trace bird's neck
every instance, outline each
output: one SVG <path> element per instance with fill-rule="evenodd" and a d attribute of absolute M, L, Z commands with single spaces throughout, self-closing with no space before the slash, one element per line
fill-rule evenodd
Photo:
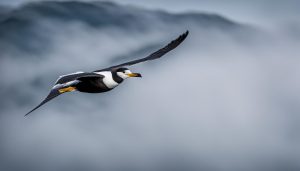
<path fill-rule="evenodd" d="M 110 89 L 112 89 L 119 85 L 123 80 L 123 79 L 118 76 L 119 75 L 112 73 L 114 72 L 108 71 L 102 71 L 100 72 L 96 72 L 96 73 L 104 76 L 103 81 L 103 82 L 107 88 L 108 87 Z"/>
<path fill-rule="evenodd" d="M 123 82 L 124 79 L 119 76 L 118 76 L 116 72 L 112 72 L 111 71 L 113 80 L 119 84 Z"/>

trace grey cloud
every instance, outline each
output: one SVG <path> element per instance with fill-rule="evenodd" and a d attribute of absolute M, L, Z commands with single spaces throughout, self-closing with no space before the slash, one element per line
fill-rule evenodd
<path fill-rule="evenodd" d="M 251 0 L 253 1 L 229 0 L 220 1 L 214 0 L 180 0 L 182 1 L 165 0 L 161 1 L 161 0 L 144 1 L 138 0 L 108 0 L 108 1 L 137 6 L 144 7 L 152 9 L 161 9 L 175 12 L 190 11 L 204 11 L 216 13 L 229 17 L 241 22 L 245 22 L 257 24 L 265 26 L 289 22 L 295 22 L 299 23 L 299 12 L 298 8 L 300 4 L 298 0 Z M 0 2 L 0 4 L 19 5 L 26 2 L 30 2 L 33 0 L 5 0 Z M 87 2 L 92 0 L 81 0 L 79 1 Z M 64 0 L 56 0 L 59 1 L 66 1 Z M 44 1 L 42 0 L 36 0 L 39 1 Z"/>
<path fill-rule="evenodd" d="M 112 63 L 108 62 L 115 56 L 119 57 L 152 44 L 166 43 L 186 29 L 186 25 L 181 24 L 174 27 L 163 23 L 159 29 L 154 27 L 142 32 L 123 31 L 117 28 L 100 29 L 78 22 L 64 23 L 47 20 L 43 26 L 49 30 L 45 36 L 53 39 L 53 47 L 46 53 L 42 53 L 37 57 L 33 57 L 31 53 L 9 53 L 5 58 L 1 58 L 1 78 L 7 81 L 1 83 L 0 148 L 0 166 L 6 170 L 40 170 L 202 170 L 224 171 L 233 170 L 299 170 L 300 156 L 299 146 L 300 138 L 298 133 L 300 120 L 299 113 L 300 92 L 299 85 L 299 40 L 288 36 L 284 33 L 265 30 L 266 34 L 256 36 L 245 36 L 245 32 L 201 27 L 197 24 L 189 24 L 190 36 L 182 45 L 162 59 L 132 67 L 132 70 L 143 73 L 143 79 L 134 79 L 128 80 L 111 92 L 103 94 L 88 94 L 72 93 L 61 96 L 34 113 L 29 118 L 24 118 L 23 114 L 41 100 L 58 74 L 82 70 L 89 71 Z M 149 17 L 147 21 L 151 23 L 160 23 L 158 18 Z M 39 32 L 44 30 L 34 30 Z"/>

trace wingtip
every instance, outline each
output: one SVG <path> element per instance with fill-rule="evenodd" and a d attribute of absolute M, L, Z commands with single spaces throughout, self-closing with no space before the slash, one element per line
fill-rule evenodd
<path fill-rule="evenodd" d="M 187 31 L 183 34 L 186 36 L 189 34 L 189 30 L 185 30 Z"/>
<path fill-rule="evenodd" d="M 183 40 L 188 36 L 189 32 L 189 30 L 185 30 L 187 31 L 185 32 L 179 37 L 183 38 Z"/>
<path fill-rule="evenodd" d="M 187 31 L 185 32 L 184 33 L 180 35 L 178 39 L 182 41 L 184 41 L 188 35 L 189 34 L 189 30 L 185 30 Z"/>
<path fill-rule="evenodd" d="M 31 113 L 32 111 L 29 112 L 24 115 L 24 117 L 25 117 Z"/>

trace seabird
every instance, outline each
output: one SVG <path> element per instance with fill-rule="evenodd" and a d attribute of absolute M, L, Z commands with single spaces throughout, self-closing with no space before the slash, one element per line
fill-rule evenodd
<path fill-rule="evenodd" d="M 126 79 L 132 77 L 142 77 L 140 73 L 134 73 L 129 70 L 126 66 L 130 66 L 139 63 L 160 58 L 161 57 L 170 51 L 174 49 L 185 40 L 189 33 L 189 31 L 187 31 L 181 35 L 176 39 L 172 41 L 164 47 L 151 54 L 146 57 L 117 65 L 102 69 L 91 72 L 78 72 L 60 76 L 55 83 L 47 97 L 37 106 L 26 114 L 26 116 L 46 103 L 56 97 L 64 93 L 76 91 L 88 93 L 101 93 L 109 91 L 113 89 L 123 82 Z"/>

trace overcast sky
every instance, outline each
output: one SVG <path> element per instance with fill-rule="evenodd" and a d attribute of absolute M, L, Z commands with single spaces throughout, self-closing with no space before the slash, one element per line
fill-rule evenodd
<path fill-rule="evenodd" d="M 300 34 L 299 30 L 288 34 L 281 30 L 255 29 L 228 24 L 218 18 L 207 16 L 199 21 L 195 18 L 179 22 L 174 16 L 167 23 L 164 15 L 158 15 L 131 8 L 107 8 L 108 12 L 99 10 L 87 11 L 88 8 L 66 8 L 59 5 L 43 9 L 61 10 L 53 21 L 51 10 L 45 17 L 42 11 L 20 13 L 10 22 L 2 22 L 0 30 L 0 78 L 5 81 L 0 82 L 0 171 L 76 171 L 80 170 L 91 171 L 128 171 L 142 170 L 148 171 L 171 170 L 250 171 L 300 170 L 300 78 Z M 189 37 L 177 48 L 161 59 L 130 67 L 133 72 L 140 72 L 144 78 L 127 80 L 111 92 L 95 95 L 76 92 L 63 95 L 55 99 L 25 118 L 23 116 L 43 99 L 58 76 L 78 71 L 91 71 L 117 64 L 122 61 L 144 57 L 152 52 L 151 46 L 166 44 L 188 28 L 190 32 Z M 131 4 L 148 8 L 159 8 L 174 12 L 183 11 L 208 11 L 220 14 L 237 21 L 271 25 L 282 21 L 297 20 L 299 3 L 295 0 L 278 1 L 274 0 L 154 0 L 115 0 L 123 4 Z M 89 19 L 100 18 L 103 13 L 108 22 L 96 20 L 99 25 L 89 23 L 84 16 L 89 16 Z M 0 0 L 2 4 L 18 5 L 29 0 Z M 108 19 L 122 16 L 120 23 Z M 23 22 L 22 17 L 35 18 L 30 22 Z M 74 13 L 74 18 L 64 17 Z M 110 9 L 118 9 L 111 13 Z"/>
<path fill-rule="evenodd" d="M 176 12 L 180 11 L 204 11 L 217 13 L 221 14 L 238 21 L 243 22 L 247 22 L 256 24 L 265 25 L 276 24 L 284 22 L 289 22 L 291 23 L 296 21 L 298 22 L 300 21 L 299 17 L 300 10 L 296 7 L 300 7 L 300 0 L 250 0 L 252 1 L 244 0 L 182 0 L 150 0 L 152 1 L 144 0 L 107 0 L 118 2 L 124 4 L 128 4 L 135 5 L 148 8 L 163 9 Z M 0 4 L 11 5 L 17 5 L 33 0 L 1 0 Z M 80 0 L 83 1 L 90 1 L 88 0 Z"/>

